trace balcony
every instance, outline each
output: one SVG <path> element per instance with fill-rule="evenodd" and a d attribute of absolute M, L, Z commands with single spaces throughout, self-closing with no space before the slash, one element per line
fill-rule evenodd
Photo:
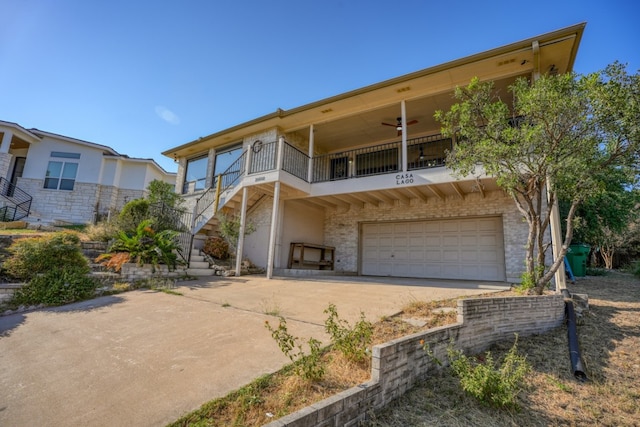
<path fill-rule="evenodd" d="M 322 155 L 311 158 L 302 151 L 286 142 L 282 143 L 281 153 L 278 152 L 278 142 L 254 144 L 250 149 L 248 175 L 256 175 L 281 170 L 311 184 L 402 172 L 404 161 L 402 157 L 402 142 L 389 143 Z M 444 166 L 447 152 L 452 149 L 452 138 L 443 138 L 441 134 L 425 137 L 415 138 L 407 141 L 407 153 L 406 170 L 410 171 Z M 244 172 L 236 165 L 222 175 L 222 179 L 231 174 L 236 177 Z M 245 160 L 243 155 L 241 163 Z"/>

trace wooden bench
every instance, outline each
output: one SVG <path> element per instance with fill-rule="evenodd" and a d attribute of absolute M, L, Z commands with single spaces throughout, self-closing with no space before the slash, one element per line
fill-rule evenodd
<path fill-rule="evenodd" d="M 297 268 L 301 269 L 309 267 L 312 268 L 317 268 L 320 270 L 334 270 L 334 259 L 335 247 L 301 242 L 291 242 L 290 247 L 288 265 L 288 269 Z M 305 258 L 305 253 L 308 255 L 316 255 Z"/>

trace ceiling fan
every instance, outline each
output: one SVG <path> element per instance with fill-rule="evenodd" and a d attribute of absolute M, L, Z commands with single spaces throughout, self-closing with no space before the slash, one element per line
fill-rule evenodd
<path fill-rule="evenodd" d="M 383 122 L 380 124 L 388 126 L 395 127 L 397 131 L 397 136 L 400 136 L 402 133 L 402 119 L 401 117 L 397 117 L 397 122 L 396 124 L 392 124 Z M 418 123 L 418 121 L 414 119 L 415 120 L 407 121 L 406 125 L 409 126 Z"/>

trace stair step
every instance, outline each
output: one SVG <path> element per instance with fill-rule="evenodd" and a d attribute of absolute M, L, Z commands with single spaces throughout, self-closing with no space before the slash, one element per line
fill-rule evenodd
<path fill-rule="evenodd" d="M 188 268 L 186 271 L 189 276 L 203 277 L 207 276 L 211 276 L 215 274 L 215 270 L 207 268 L 206 269 L 200 268 Z"/>
<path fill-rule="evenodd" d="M 208 269 L 209 267 L 209 263 L 205 261 L 193 261 L 193 260 L 189 262 L 189 268 L 200 269 Z"/>
<path fill-rule="evenodd" d="M 193 255 L 193 253 L 190 257 L 190 262 L 203 262 L 205 261 L 205 257 L 201 255 Z"/>

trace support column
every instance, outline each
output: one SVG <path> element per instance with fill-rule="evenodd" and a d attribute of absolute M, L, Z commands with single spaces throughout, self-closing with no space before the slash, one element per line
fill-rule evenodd
<path fill-rule="evenodd" d="M 246 225 L 246 216 L 248 193 L 248 189 L 245 185 L 243 188 L 241 208 L 240 224 L 239 231 L 237 246 L 236 257 L 236 276 L 241 276 L 241 271 L 243 250 L 244 240 Z"/>
<path fill-rule="evenodd" d="M 11 142 L 13 136 L 13 132 L 9 129 L 5 129 L 4 132 L 2 140 L 0 146 L 0 153 L 8 153 L 10 148 Z"/>
<path fill-rule="evenodd" d="M 311 183 L 313 178 L 313 165 L 314 157 L 313 159 L 314 153 L 314 125 L 312 124 L 310 125 L 309 142 L 309 149 L 308 154 L 309 158 L 308 169 L 308 182 Z"/>
<path fill-rule="evenodd" d="M 561 251 L 561 244 L 562 240 L 560 218 L 558 202 L 556 197 L 550 212 L 550 227 L 552 243 L 552 252 L 554 261 L 558 258 Z M 554 276 L 556 284 L 556 292 L 559 293 L 564 289 L 566 289 L 566 275 L 564 263 L 563 261 L 559 267 Z M 549 192 L 550 184 L 549 179 L 547 179 L 547 202 L 549 202 Z"/>
<path fill-rule="evenodd" d="M 4 129 L 4 134 L 0 146 L 0 177 L 6 178 L 8 181 L 11 177 L 9 176 L 11 161 L 13 156 L 9 152 L 13 135 L 12 131 L 8 129 Z"/>
<path fill-rule="evenodd" d="M 553 260 L 555 261 L 558 257 L 561 250 L 562 239 L 559 209 L 557 198 L 551 207 L 550 216 L 550 229 L 552 248 Z M 556 286 L 556 292 L 559 293 L 564 289 L 566 289 L 566 282 L 564 261 L 562 262 L 555 273 L 554 278 Z M 532 43 L 532 47 L 534 58 L 534 69 L 532 79 L 535 82 L 540 76 L 540 53 L 538 40 Z M 547 177 L 546 182 L 547 202 L 550 202 L 549 192 L 552 187 L 549 178 Z"/>
<path fill-rule="evenodd" d="M 281 170 L 283 165 L 284 151 L 283 153 L 284 147 L 284 142 L 285 140 L 283 136 L 280 136 L 278 140 L 277 148 L 276 163 L 276 170 Z"/>
<path fill-rule="evenodd" d="M 275 255 L 275 249 L 277 233 L 277 228 L 279 213 L 280 186 L 280 182 L 276 181 L 274 185 L 274 194 L 271 223 L 268 254 L 267 265 L 267 270 L 266 277 L 270 280 L 273 276 L 273 267 Z"/>
<path fill-rule="evenodd" d="M 402 139 L 402 159 L 401 157 L 402 171 L 407 173 L 407 155 L 408 151 L 407 146 L 407 134 L 406 105 L 405 100 L 401 100 L 401 113 L 402 135 L 401 133 Z"/>

